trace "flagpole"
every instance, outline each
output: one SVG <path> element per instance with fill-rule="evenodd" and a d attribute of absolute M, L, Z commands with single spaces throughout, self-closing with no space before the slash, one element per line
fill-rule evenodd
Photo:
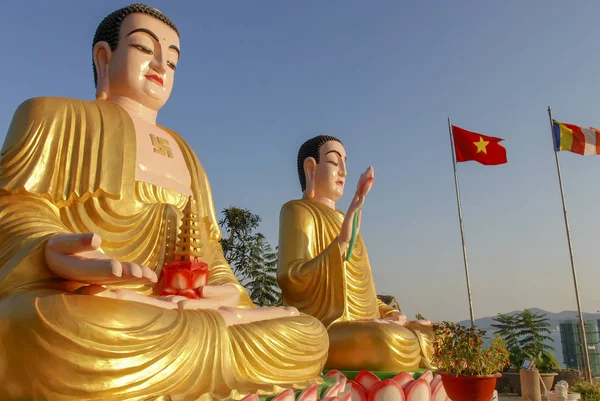
<path fill-rule="evenodd" d="M 585 366 L 584 364 L 586 378 L 592 382 L 592 375 L 589 352 L 584 320 L 580 299 L 573 251 L 567 213 L 566 203 L 563 188 L 561 171 L 559 161 L 557 143 L 557 139 L 555 136 L 553 124 L 552 111 L 550 106 L 548 106 L 548 112 L 549 118 L 553 141 L 554 152 L 557 169 L 559 185 L 561 195 L 566 232 L 573 277 L 580 325 L 582 335 L 585 360 Z"/>
<path fill-rule="evenodd" d="M 475 327 L 474 315 L 470 282 L 466 246 L 464 232 L 464 227 L 462 215 L 461 201 L 460 196 L 458 179 L 456 165 L 455 149 L 454 144 L 452 127 L 450 117 L 448 117 L 448 123 L 450 138 L 452 158 L 454 173 L 454 177 L 458 210 L 458 214 L 461 234 L 462 246 L 466 279 L 471 323 L 471 327 Z"/>

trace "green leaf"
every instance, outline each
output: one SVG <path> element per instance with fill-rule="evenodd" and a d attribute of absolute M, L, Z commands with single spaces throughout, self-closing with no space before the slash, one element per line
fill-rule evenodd
<path fill-rule="evenodd" d="M 282 305 L 281 293 L 276 280 L 277 262 L 277 251 L 273 251 L 265 236 L 257 231 L 262 218 L 247 209 L 232 206 L 222 211 L 223 218 L 219 222 L 220 227 L 226 232 L 220 242 L 225 258 L 240 282 L 246 289 L 253 302 L 259 306 L 277 306 Z"/>

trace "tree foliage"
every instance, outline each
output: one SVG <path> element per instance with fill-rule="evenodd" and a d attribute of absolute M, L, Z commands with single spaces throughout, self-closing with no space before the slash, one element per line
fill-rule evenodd
<path fill-rule="evenodd" d="M 554 350 L 553 347 L 545 343 L 545 341 L 553 342 L 553 339 L 547 334 L 551 334 L 550 325 L 545 314 L 536 314 L 527 309 L 526 309 L 520 313 L 517 322 L 517 332 L 519 336 L 519 345 L 525 353 L 532 355 L 536 355 L 545 350 Z"/>
<path fill-rule="evenodd" d="M 516 319 L 516 315 L 498 314 L 498 316 L 494 318 L 495 323 L 490 326 L 497 330 L 495 332 L 503 338 L 505 342 L 506 346 L 509 350 L 518 345 L 518 336 L 516 331 L 517 323 Z"/>
<path fill-rule="evenodd" d="M 548 335 L 551 333 L 549 320 L 545 314 L 535 313 L 527 309 L 523 311 L 512 315 L 504 314 L 499 314 L 494 319 L 495 323 L 491 325 L 504 340 L 510 353 L 510 360 L 512 369 L 519 369 L 525 359 L 535 360 L 538 367 L 541 371 L 553 370 L 558 367 L 558 363 L 550 351 L 555 349 L 547 343 L 554 340 Z"/>
<path fill-rule="evenodd" d="M 253 302 L 260 306 L 272 306 L 281 305 L 281 295 L 276 280 L 277 252 L 273 250 L 263 234 L 257 231 L 261 221 L 261 217 L 247 210 L 232 206 L 221 211 L 223 216 L 219 223 L 227 235 L 220 241 L 225 258 L 228 262 L 241 283 L 247 290 Z"/>

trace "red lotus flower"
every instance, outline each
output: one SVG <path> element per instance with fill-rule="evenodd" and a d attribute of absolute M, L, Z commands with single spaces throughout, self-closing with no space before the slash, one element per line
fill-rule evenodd
<path fill-rule="evenodd" d="M 209 273 L 208 265 L 201 261 L 196 260 L 194 261 L 176 261 L 171 263 L 162 269 L 159 280 L 157 284 L 160 295 L 177 295 L 184 296 L 191 299 L 197 299 L 202 298 L 202 288 L 208 283 Z"/>

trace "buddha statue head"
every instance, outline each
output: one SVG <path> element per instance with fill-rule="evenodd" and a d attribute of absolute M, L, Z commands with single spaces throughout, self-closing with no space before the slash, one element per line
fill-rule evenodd
<path fill-rule="evenodd" d="M 299 149 L 297 163 L 298 171 L 301 187 L 305 197 L 326 203 L 334 203 L 340 199 L 343 195 L 346 173 L 346 151 L 341 141 L 335 137 L 323 134 L 312 138 L 306 141 Z"/>
<path fill-rule="evenodd" d="M 179 33 L 173 22 L 160 11 L 143 4 L 132 4 L 111 13 L 98 25 L 93 42 L 93 66 L 96 89 L 96 99 L 103 100 L 127 99 L 156 112 L 167 102 L 173 88 L 174 76 L 180 53 Z"/>

